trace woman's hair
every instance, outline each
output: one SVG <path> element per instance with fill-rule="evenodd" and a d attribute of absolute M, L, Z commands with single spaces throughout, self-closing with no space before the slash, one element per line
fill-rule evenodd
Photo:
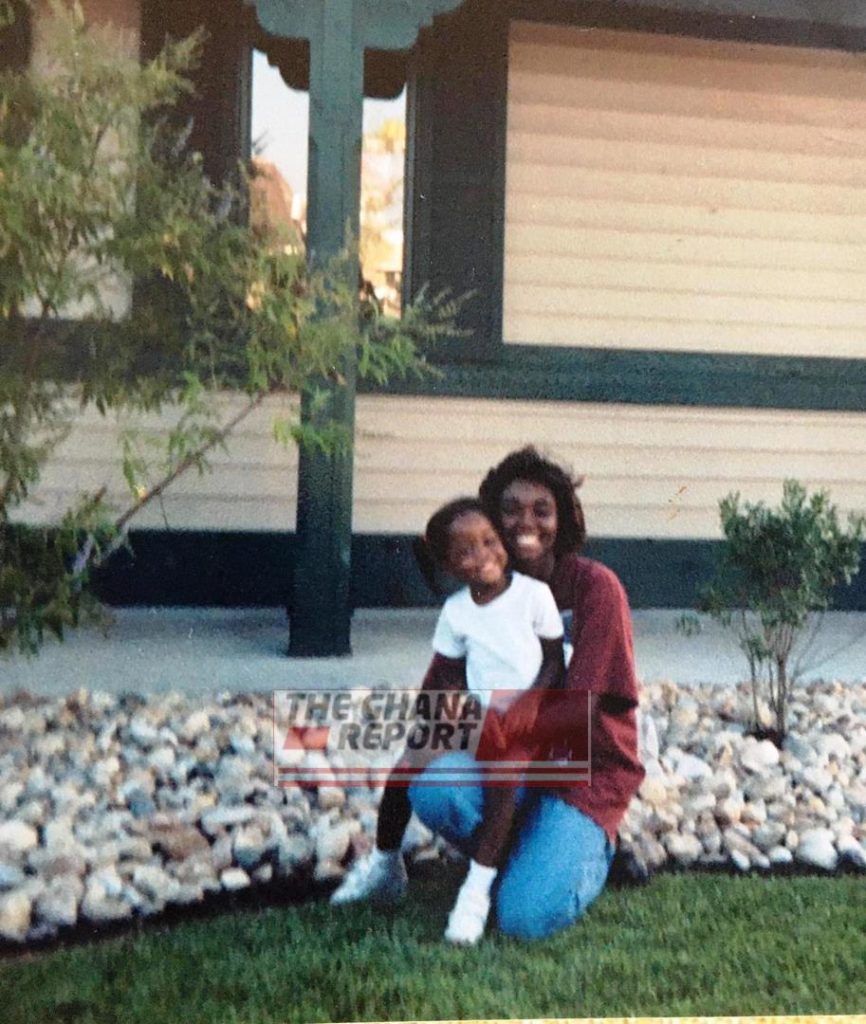
<path fill-rule="evenodd" d="M 488 472 L 479 489 L 481 503 L 497 529 L 501 534 L 501 500 L 504 492 L 516 479 L 542 485 L 552 493 L 556 504 L 558 525 L 554 551 L 557 556 L 570 552 L 578 552 L 586 540 L 586 527 L 582 507 L 576 493 L 583 481 L 583 477 L 575 477 L 562 467 L 541 455 L 534 446 L 527 446 L 509 454 L 497 465 Z"/>
<path fill-rule="evenodd" d="M 476 513 L 490 519 L 488 512 L 479 499 L 471 497 L 461 497 L 449 502 L 440 508 L 430 517 L 423 536 L 416 539 L 413 546 L 416 559 L 426 581 L 432 590 L 438 593 L 440 589 L 437 579 L 437 571 L 443 568 L 447 560 L 451 526 L 458 518 L 468 513 Z"/>

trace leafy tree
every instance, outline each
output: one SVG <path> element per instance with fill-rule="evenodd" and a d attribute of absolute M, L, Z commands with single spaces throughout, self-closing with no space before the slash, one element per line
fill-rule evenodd
<path fill-rule="evenodd" d="M 734 629 L 750 668 L 755 726 L 760 728 L 758 692 L 764 691 L 775 720 L 775 729 L 779 740 L 787 733 L 787 710 L 795 678 L 790 666 L 791 654 L 811 615 L 830 608 L 835 586 L 849 583 L 859 570 L 862 541 L 866 532 L 866 519 L 860 515 L 849 515 L 847 531 L 840 523 L 838 513 L 825 489 L 809 495 L 803 485 L 792 479 L 784 481 L 782 503 L 777 509 L 762 503 L 741 502 L 739 493 L 731 493 L 719 502 L 724 541 L 715 580 L 703 593 L 702 608 L 723 624 Z"/>
<path fill-rule="evenodd" d="M 216 187 L 204 175 L 199 154 L 189 152 L 171 118 L 173 104 L 191 88 L 186 76 L 201 46 L 197 36 L 168 46 L 155 60 L 143 64 L 125 56 L 88 28 L 77 3 L 50 0 L 50 68 L 46 74 L 8 73 L 0 76 L 0 647 L 36 652 L 47 629 L 59 636 L 95 604 L 87 589 L 92 569 L 120 545 L 131 518 L 184 472 L 207 470 L 207 458 L 267 396 L 284 396 L 286 413 L 273 428 L 277 439 L 333 448 L 347 440 L 337 429 L 314 429 L 297 421 L 294 396 L 312 380 L 342 383 L 336 368 L 356 359 L 360 375 L 380 380 L 425 367 L 420 345 L 449 330 L 456 304 L 423 295 L 396 321 L 367 308 L 359 318 L 357 289 L 342 260 L 316 273 L 308 270 L 297 246 L 249 226 L 244 215 L 245 183 Z M 120 456 L 131 499 L 125 509 L 108 509 L 103 491 L 83 495 L 50 530 L 21 523 L 20 507 L 34 491 L 46 462 L 87 405 L 135 413 L 171 410 L 173 423 L 156 464 L 136 435 L 125 435 Z M 224 422 L 215 399 L 228 389 L 244 396 L 243 407 Z"/>

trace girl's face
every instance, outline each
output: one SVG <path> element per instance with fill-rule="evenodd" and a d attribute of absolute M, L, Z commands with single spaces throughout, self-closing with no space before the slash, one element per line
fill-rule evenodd
<path fill-rule="evenodd" d="M 476 600 L 489 601 L 504 591 L 507 586 L 506 570 L 508 558 L 498 534 L 490 521 L 486 516 L 474 511 L 462 514 L 453 521 L 449 529 L 449 542 L 446 568 L 457 579 L 469 585 L 473 596 Z"/>
<path fill-rule="evenodd" d="M 556 560 L 554 548 L 558 529 L 557 505 L 553 494 L 545 485 L 525 480 L 515 480 L 503 491 L 500 501 L 500 516 L 504 540 L 517 568 L 527 574 L 547 581 L 552 575 Z"/>

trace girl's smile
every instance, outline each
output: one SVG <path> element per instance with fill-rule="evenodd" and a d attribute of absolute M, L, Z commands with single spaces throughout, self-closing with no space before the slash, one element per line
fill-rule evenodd
<path fill-rule="evenodd" d="M 505 591 L 508 585 L 506 570 L 508 557 L 497 532 L 487 517 L 477 512 L 467 512 L 454 520 L 449 529 L 449 539 L 447 569 L 455 578 L 469 585 L 474 599 L 479 603 L 487 603 Z"/>
<path fill-rule="evenodd" d="M 554 549 L 558 526 L 557 505 L 553 494 L 546 486 L 531 481 L 515 479 L 503 492 L 500 504 L 500 517 L 504 538 L 520 570 L 543 580 L 549 579 L 555 565 L 555 554 Z"/>

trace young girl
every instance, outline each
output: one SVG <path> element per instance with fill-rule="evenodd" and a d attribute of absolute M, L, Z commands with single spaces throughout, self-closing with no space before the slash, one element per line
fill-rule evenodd
<path fill-rule="evenodd" d="M 465 585 L 444 603 L 432 641 L 440 671 L 428 673 L 423 688 L 443 688 L 443 681 L 469 690 L 492 715 L 503 714 L 509 709 L 508 693 L 534 688 L 552 688 L 561 684 L 564 669 L 561 619 L 548 585 L 508 569 L 508 557 L 496 530 L 477 499 L 463 498 L 451 502 L 432 515 L 423 539 L 433 562 Z M 516 807 L 516 786 L 490 786 L 485 790 L 483 818 L 474 837 L 475 852 L 444 933 L 447 941 L 474 945 L 483 933 L 490 906 L 490 891 L 505 849 Z M 376 848 L 370 857 L 357 863 L 331 897 L 331 903 L 344 903 L 374 895 L 395 898 L 404 893 L 407 881 L 399 845 L 412 811 L 406 789 L 386 785 L 380 809 Z M 499 751 L 504 760 L 528 760 L 532 751 L 525 747 Z M 424 767 L 417 758 L 400 763 L 399 769 Z M 532 723 L 527 720 L 517 732 L 531 733 Z"/>

